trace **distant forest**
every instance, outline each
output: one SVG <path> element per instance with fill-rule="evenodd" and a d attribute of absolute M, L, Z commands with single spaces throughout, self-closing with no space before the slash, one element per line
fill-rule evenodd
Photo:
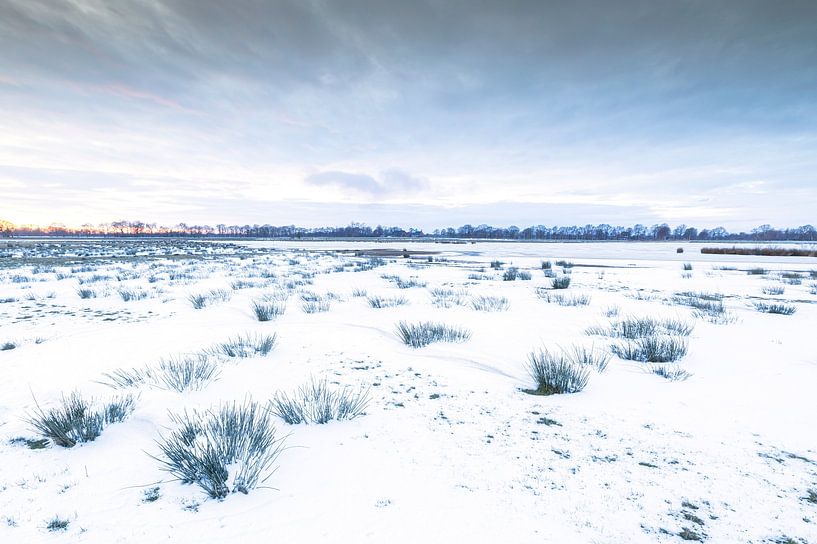
<path fill-rule="evenodd" d="M 175 236 L 217 238 L 266 238 L 289 239 L 354 238 L 406 238 L 565 241 L 573 240 L 584 241 L 715 241 L 719 240 L 771 242 L 786 241 L 817 242 L 817 229 L 810 225 L 779 229 L 764 224 L 747 232 L 730 232 L 722 227 L 700 229 L 682 224 L 672 227 L 666 223 L 649 226 L 638 224 L 631 227 L 614 226 L 607 224 L 576 226 L 551 226 L 539 225 L 522 228 L 516 226 L 494 227 L 483 224 L 475 226 L 469 224 L 426 232 L 421 229 L 377 226 L 373 227 L 360 223 L 352 223 L 348 226 L 308 228 L 294 226 L 250 225 L 190 225 L 183 223 L 168 227 L 140 221 L 118 221 L 96 225 L 87 224 L 75 229 L 58 224 L 43 227 L 30 225 L 16 225 L 0 219 L 0 237 L 50 236 L 99 236 L 126 237 L 143 236 Z"/>

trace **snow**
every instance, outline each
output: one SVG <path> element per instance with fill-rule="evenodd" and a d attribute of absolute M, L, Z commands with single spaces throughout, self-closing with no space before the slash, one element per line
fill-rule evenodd
<path fill-rule="evenodd" d="M 681 542 L 684 527 L 710 542 L 771 542 L 785 537 L 806 542 L 817 541 L 817 505 L 805 499 L 817 486 L 817 395 L 817 357 L 811 340 L 817 318 L 816 259 L 701 255 L 697 244 L 628 244 L 265 242 L 161 245 L 139 242 L 139 255 L 128 254 L 129 242 L 99 243 L 91 250 L 75 244 L 22 250 L 0 261 L 0 302 L 0 334 L 0 344 L 13 340 L 18 347 L 0 353 L 0 542 L 382 542 Z M 290 392 L 315 376 L 340 386 L 369 388 L 371 398 L 364 417 L 321 425 L 275 424 L 288 445 L 264 486 L 217 502 L 196 487 L 173 481 L 157 461 L 157 438 L 171 427 L 169 414 L 247 399 L 265 403 L 278 391 Z M 198 352 L 237 334 L 278 334 L 278 345 L 268 356 L 224 361 L 219 379 L 200 391 L 179 393 L 141 386 L 134 415 L 105 429 L 97 440 L 70 448 L 31 449 L 9 441 L 17 437 L 38 438 L 25 419 L 37 403 L 47 408 L 75 390 L 102 400 L 122 392 L 104 385 L 104 372 L 148 366 L 173 355 Z M 531 350 L 580 344 L 605 349 L 610 339 L 584 334 L 589 325 L 608 325 L 608 308 L 619 307 L 620 316 L 669 316 L 695 323 L 687 355 L 678 363 L 693 376 L 675 383 L 645 371 L 645 364 L 613 358 L 604 374 L 593 371 L 587 388 L 580 393 L 542 397 L 521 392 L 532 385 L 524 364 Z M 438 321 L 472 330 L 469 341 L 412 349 L 399 342 L 394 326 L 399 321 Z M 534 289 L 551 285 L 539 266 L 545 260 L 572 260 L 570 294 L 590 294 L 589 306 L 565 307 L 540 300 Z M 736 321 L 718 325 L 692 315 L 692 309 L 672 303 L 672 294 L 685 291 L 719 292 Z M 429 288 L 465 289 L 469 295 L 507 296 L 509 310 L 483 313 L 466 306 L 434 307 Z M 340 264 L 369 261 L 344 251 L 403 248 L 441 252 L 432 258 L 386 258 L 387 264 L 367 271 L 335 271 Z M 284 315 L 266 323 L 256 321 L 250 302 L 297 280 Z M 297 295 L 303 291 L 336 294 L 327 312 L 304 314 Z M 487 263 L 497 259 L 532 272 L 531 281 L 504 281 Z M 373 295 L 408 298 L 408 305 L 376 309 L 352 294 L 357 287 Z M 761 299 L 793 303 L 798 311 L 790 316 L 759 313 L 752 304 Z M 224 288 L 232 298 L 195 310 L 188 296 Z M 77 280 L 98 274 L 112 278 L 81 285 L 99 291 L 96 298 L 80 299 Z M 400 289 L 381 275 L 421 279 L 428 286 Z M 148 299 L 123 301 L 118 289 L 146 290 Z M 70 522 L 64 531 L 49 531 L 45 526 L 55 515 Z M 784 283 L 783 272 L 800 272 L 800 284 Z M 763 295 L 766 285 L 785 286 L 783 295 Z M 144 491 L 159 486 L 159 499 L 146 503 Z M 232 290 L 236 280 L 254 281 L 260 286 Z M 769 270 L 767 275 L 746 274 L 757 266 Z M 90 255 L 82 264 L 71 262 L 84 251 Z M 468 280 L 474 272 L 494 279 Z M 171 272 L 189 276 L 170 280 Z"/>

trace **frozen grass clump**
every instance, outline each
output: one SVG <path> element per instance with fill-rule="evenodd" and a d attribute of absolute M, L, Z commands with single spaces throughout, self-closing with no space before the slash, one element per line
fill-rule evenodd
<path fill-rule="evenodd" d="M 264 335 L 248 333 L 231 338 L 224 342 L 217 344 L 208 352 L 215 355 L 221 355 L 232 358 L 246 358 L 260 356 L 265 356 L 271 352 L 274 347 L 277 340 L 277 334 L 264 334 Z"/>
<path fill-rule="evenodd" d="M 49 532 L 66 531 L 70 523 L 68 519 L 61 518 L 58 516 L 56 516 L 47 521 L 45 527 Z"/>
<path fill-rule="evenodd" d="M 161 360 L 152 375 L 153 384 L 158 388 L 182 392 L 190 390 L 195 391 L 201 390 L 219 377 L 220 373 L 219 363 L 205 354 L 196 354 Z"/>
<path fill-rule="evenodd" d="M 18 347 L 18 343 L 15 341 L 5 341 L 1 343 L 0 344 L 0 351 L 9 351 L 14 349 Z"/>
<path fill-rule="evenodd" d="M 551 261 L 547 260 L 549 261 L 542 261 L 541 264 L 541 269 L 544 270 L 548 270 L 552 269 L 552 265 Z"/>
<path fill-rule="evenodd" d="M 429 291 L 432 298 L 432 304 L 437 307 L 444 308 L 449 308 L 457 305 L 462 306 L 468 303 L 467 299 L 468 293 L 464 290 L 456 290 L 448 288 L 434 288 Z"/>
<path fill-rule="evenodd" d="M 649 367 L 649 371 L 670 381 L 683 381 L 689 378 L 692 374 L 678 366 L 674 364 L 662 363 L 664 364 L 655 364 Z"/>
<path fill-rule="evenodd" d="M 78 288 L 76 291 L 78 295 L 81 299 L 85 299 L 96 298 L 97 294 L 93 289 L 87 288 Z"/>
<path fill-rule="evenodd" d="M 754 268 L 747 270 L 747 274 L 750 275 L 764 275 L 768 274 L 768 270 L 764 269 L 765 268 L 756 267 L 758 268 Z"/>
<path fill-rule="evenodd" d="M 232 296 L 230 292 L 223 289 L 213 289 L 208 292 L 199 294 L 190 295 L 188 299 L 191 303 L 194 309 L 202 309 L 216 302 L 224 302 L 229 301 Z"/>
<path fill-rule="evenodd" d="M 114 398 L 101 405 L 97 405 L 93 399 L 86 399 L 76 392 L 67 397 L 62 397 L 59 406 L 45 411 L 35 401 L 36 409 L 28 416 L 27 421 L 36 432 L 58 446 L 69 448 L 78 444 L 92 441 L 99 437 L 107 425 L 123 421 L 132 413 L 135 407 L 135 401 L 132 395 L 126 395 Z"/>
<path fill-rule="evenodd" d="M 149 294 L 144 290 L 128 289 L 119 289 L 118 293 L 121 299 L 125 302 L 142 300 L 148 298 Z"/>
<path fill-rule="evenodd" d="M 284 314 L 286 307 L 286 303 L 281 301 L 264 302 L 262 301 L 254 301 L 252 304 L 252 308 L 257 320 L 263 322 L 270 321 Z"/>
<path fill-rule="evenodd" d="M 565 358 L 576 364 L 592 367 L 600 373 L 605 372 L 611 357 L 609 354 L 603 351 L 595 349 L 595 347 L 589 347 L 581 345 L 575 345 L 572 349 L 563 351 Z"/>
<path fill-rule="evenodd" d="M 785 291 L 785 287 L 783 286 L 770 285 L 762 288 L 763 294 L 770 295 L 783 295 Z"/>
<path fill-rule="evenodd" d="M 615 338 L 623 338 L 632 340 L 659 335 L 689 336 L 694 329 L 694 324 L 671 318 L 661 319 L 649 317 L 627 317 L 612 323 L 609 328 L 595 326 L 587 329 L 586 334 L 593 335 L 607 336 Z"/>
<path fill-rule="evenodd" d="M 284 438 L 279 438 L 269 412 L 254 402 L 247 401 L 242 404 L 225 404 L 214 410 L 186 412 L 170 416 L 177 428 L 156 441 L 162 454 L 156 458 L 165 469 L 183 483 L 199 485 L 212 499 L 223 499 L 232 493 L 240 492 L 246 494 L 268 478 L 273 473 L 273 465 L 283 448 Z"/>
<path fill-rule="evenodd" d="M 231 282 L 231 290 L 238 290 L 254 288 L 262 286 L 264 284 L 258 282 L 247 280 L 239 279 Z"/>
<path fill-rule="evenodd" d="M 397 326 L 397 336 L 407 345 L 414 348 L 420 348 L 436 342 L 447 342 L 458 343 L 463 342 L 469 339 L 471 335 L 470 331 L 464 328 L 451 326 L 440 323 L 428 322 L 422 322 L 414 324 L 410 324 L 404 321 L 400 321 Z"/>
<path fill-rule="evenodd" d="M 762 302 L 756 302 L 754 305 L 757 310 L 764 313 L 784 315 L 791 315 L 795 313 L 797 308 L 794 305 L 781 303 L 772 303 L 770 304 Z"/>
<path fill-rule="evenodd" d="M 519 273 L 518 267 L 508 267 L 503 274 L 502 279 L 505 281 L 512 281 L 516 280 Z"/>
<path fill-rule="evenodd" d="M 506 297 L 488 296 L 476 296 L 470 299 L 470 304 L 473 309 L 479 311 L 505 311 L 509 309 L 509 302 Z"/>
<path fill-rule="evenodd" d="M 354 288 L 352 292 L 352 297 L 366 297 L 368 294 L 367 290 L 362 288 Z"/>
<path fill-rule="evenodd" d="M 528 394 L 543 395 L 574 393 L 583 390 L 588 381 L 590 372 L 588 368 L 573 362 L 563 353 L 555 354 L 543 348 L 538 351 L 529 353 L 528 370 L 531 377 L 536 384 L 536 388 L 525 390 Z"/>
<path fill-rule="evenodd" d="M 566 269 L 567 268 L 571 268 L 575 266 L 573 262 L 562 260 L 558 260 L 554 262 L 556 265 Z"/>
<path fill-rule="evenodd" d="M 304 313 L 311 314 L 329 311 L 331 304 L 331 299 L 319 296 L 315 299 L 305 299 L 302 294 L 301 308 Z"/>
<path fill-rule="evenodd" d="M 693 266 L 692 263 L 684 263 L 683 266 L 683 270 L 685 271 L 689 271 L 693 270 Z"/>
<path fill-rule="evenodd" d="M 592 298 L 588 295 L 584 294 L 565 295 L 558 293 L 552 293 L 551 290 L 543 288 L 538 288 L 536 291 L 537 296 L 541 299 L 549 303 L 555 303 L 561 306 L 573 307 L 574 306 L 585 306 L 590 304 Z"/>
<path fill-rule="evenodd" d="M 490 262 L 490 268 L 498 270 L 501 269 L 504 264 L 502 261 L 496 260 L 494 260 Z"/>
<path fill-rule="evenodd" d="M 398 306 L 408 304 L 408 300 L 404 297 L 384 297 L 374 295 L 376 296 L 369 296 L 367 299 L 368 304 L 373 308 L 385 308 Z"/>
<path fill-rule="evenodd" d="M 629 339 L 611 344 L 610 348 L 613 354 L 623 359 L 642 362 L 659 363 L 674 362 L 685 356 L 689 346 L 685 339 L 675 336 L 648 336 L 634 339 Z"/>
<path fill-rule="evenodd" d="M 150 369 L 135 369 L 117 369 L 109 373 L 103 373 L 105 381 L 101 381 L 102 384 L 115 389 L 123 389 L 140 386 L 149 383 L 152 377 L 152 373 Z"/>
<path fill-rule="evenodd" d="M 288 300 L 290 295 L 289 292 L 283 289 L 279 289 L 270 292 L 264 293 L 260 295 L 259 299 L 264 302 L 271 302 L 275 301 L 280 302 L 284 302 Z"/>
<path fill-rule="evenodd" d="M 396 277 L 393 281 L 399 289 L 406 289 L 416 287 L 426 287 L 428 283 L 417 278 L 413 277 L 406 279 L 400 277 Z"/>
<path fill-rule="evenodd" d="M 350 420 L 363 415 L 369 400 L 368 390 L 361 390 L 355 391 L 347 387 L 336 389 L 330 388 L 326 380 L 317 381 L 313 379 L 308 383 L 300 387 L 290 396 L 281 392 L 277 393 L 270 402 L 270 411 L 289 424 L 324 424 L 334 420 Z"/>
<path fill-rule="evenodd" d="M 571 278 L 565 275 L 554 279 L 553 277 L 551 285 L 552 289 L 567 289 L 571 282 Z"/>

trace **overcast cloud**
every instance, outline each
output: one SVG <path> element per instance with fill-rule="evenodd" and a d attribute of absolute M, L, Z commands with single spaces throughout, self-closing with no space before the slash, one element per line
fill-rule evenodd
<path fill-rule="evenodd" d="M 18 222 L 82 224 L 125 218 L 162 222 L 342 224 L 354 221 L 434 227 L 467 222 L 509 224 L 677 222 L 744 228 L 765 222 L 785 226 L 817 222 L 817 3 L 810 1 L 450 1 L 73 0 L 6 0 L 0 3 L 0 216 Z"/>

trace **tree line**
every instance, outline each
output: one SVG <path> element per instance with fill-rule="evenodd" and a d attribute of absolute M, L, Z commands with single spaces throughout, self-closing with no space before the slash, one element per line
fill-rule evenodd
<path fill-rule="evenodd" d="M 374 227 L 354 222 L 344 227 L 328 227 L 306 228 L 293 225 L 284 226 L 262 225 L 190 225 L 183 223 L 167 226 L 139 221 L 118 221 L 95 225 L 85 224 L 80 227 L 70 227 L 57 223 L 44 227 L 32 225 L 15 225 L 8 221 L 0 220 L 0 237 L 31 236 L 131 236 L 174 236 L 228 238 L 272 238 L 287 239 L 326 238 L 411 238 L 570 241 L 684 241 L 722 240 L 770 242 L 783 241 L 817 241 L 817 230 L 811 225 L 780 229 L 762 225 L 747 232 L 730 232 L 723 227 L 700 229 L 682 224 L 672 227 L 665 223 L 649 226 L 638 224 L 628 227 L 605 224 L 578 226 L 552 226 L 538 225 L 521 228 L 516 226 L 496 227 L 484 224 L 437 229 L 427 232 L 417 228 L 388 227 L 379 225 Z"/>

